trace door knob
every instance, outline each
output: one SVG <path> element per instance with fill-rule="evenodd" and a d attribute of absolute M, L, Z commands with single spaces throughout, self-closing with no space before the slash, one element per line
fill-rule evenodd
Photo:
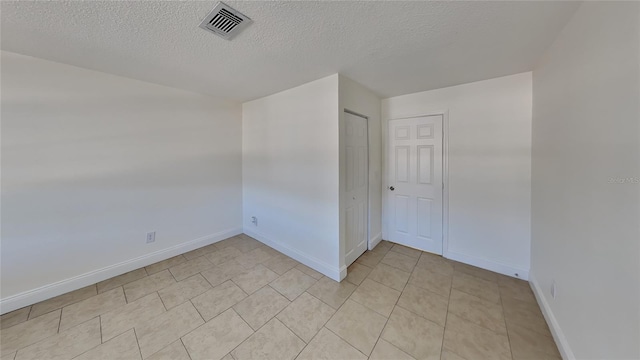
<path fill-rule="evenodd" d="M 396 189 L 392 186 L 388 188 L 392 191 L 393 191 Z"/>

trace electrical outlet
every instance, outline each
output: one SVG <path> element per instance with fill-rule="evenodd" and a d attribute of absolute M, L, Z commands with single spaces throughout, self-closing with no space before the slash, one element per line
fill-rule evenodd
<path fill-rule="evenodd" d="M 553 299 L 557 298 L 556 297 L 557 291 L 556 284 L 555 280 L 553 281 L 552 282 L 550 292 Z"/>
<path fill-rule="evenodd" d="M 253 216 L 252 218 L 251 216 L 251 221 L 253 225 L 254 223 L 254 226 L 258 226 L 258 221 L 257 217 Z"/>
<path fill-rule="evenodd" d="M 147 233 L 146 239 L 146 243 L 150 243 L 155 242 L 155 238 L 156 232 L 154 231 L 155 232 L 151 232 Z"/>

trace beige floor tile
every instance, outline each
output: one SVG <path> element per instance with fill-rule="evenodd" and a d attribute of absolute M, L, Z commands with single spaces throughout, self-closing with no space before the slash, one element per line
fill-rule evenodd
<path fill-rule="evenodd" d="M 257 265 L 261 263 L 265 262 L 273 257 L 273 256 L 261 248 L 257 248 L 245 253 L 234 259 L 237 261 L 246 269 L 252 269 Z"/>
<path fill-rule="evenodd" d="M 219 265 L 238 257 L 243 254 L 239 250 L 234 247 L 230 246 L 210 253 L 206 255 L 207 259 L 214 265 Z"/>
<path fill-rule="evenodd" d="M 278 256 L 285 256 L 285 255 L 274 249 L 270 247 L 263 244 L 259 247 L 259 248 L 263 250 L 273 258 L 273 257 Z"/>
<path fill-rule="evenodd" d="M 236 312 L 255 330 L 257 330 L 265 324 L 273 317 L 290 304 L 290 302 L 276 291 L 269 286 L 265 286 L 240 302 L 233 307 Z"/>
<path fill-rule="evenodd" d="M 303 264 L 297 264 L 296 268 L 306 274 L 318 280 L 322 278 L 324 275 L 317 271 Z"/>
<path fill-rule="evenodd" d="M 458 262 L 454 262 L 454 272 L 460 272 L 480 278 L 489 281 L 497 282 L 498 278 L 496 273 L 480 268 L 462 263 Z"/>
<path fill-rule="evenodd" d="M 519 300 L 511 297 L 501 297 L 502 305 L 504 309 L 505 314 L 508 313 L 518 311 L 525 311 L 530 312 L 538 316 L 543 317 L 541 310 L 537 303 L 533 303 L 526 301 Z"/>
<path fill-rule="evenodd" d="M 357 260 L 356 258 L 356 262 L 372 268 L 376 266 L 383 258 L 386 254 L 388 252 L 372 251 L 366 251 L 365 253 L 361 255 Z"/>
<path fill-rule="evenodd" d="M 501 296 L 507 298 L 511 298 L 522 301 L 528 302 L 532 304 L 537 304 L 537 302 L 529 284 L 523 281 L 522 282 L 516 283 L 517 282 L 507 283 L 503 282 L 499 284 L 499 291 Z"/>
<path fill-rule="evenodd" d="M 214 244 L 207 245 L 186 253 L 182 255 L 188 260 L 192 260 L 201 256 L 203 256 L 216 251 L 218 250 L 214 242 Z"/>
<path fill-rule="evenodd" d="M 369 267 L 356 262 L 355 262 L 349 266 L 347 270 L 347 276 L 344 280 L 352 283 L 359 286 L 362 282 L 369 274 L 373 270 Z"/>
<path fill-rule="evenodd" d="M 362 353 L 341 338 L 325 328 L 322 328 L 309 344 L 304 349 L 296 359 L 297 360 L 333 360 L 337 359 L 346 360 L 366 360 L 367 356 Z"/>
<path fill-rule="evenodd" d="M 441 296 L 435 293 L 411 285 L 407 285 L 399 299 L 397 305 L 416 314 L 421 316 L 438 324 L 444 326 L 446 321 L 448 301 L 447 298 Z"/>
<path fill-rule="evenodd" d="M 93 296 L 97 295 L 96 285 L 95 284 L 73 291 L 69 292 L 33 305 L 29 318 L 32 319 L 48 312 L 62 308 L 66 306 L 89 298 Z"/>
<path fill-rule="evenodd" d="M 453 352 L 449 350 L 445 349 L 443 349 L 441 356 L 441 360 L 467 360 Z"/>
<path fill-rule="evenodd" d="M 7 353 L 3 355 L 1 353 L 0 356 L 0 360 L 14 360 L 15 356 L 17 352 L 15 351 L 13 352 Z"/>
<path fill-rule="evenodd" d="M 511 359 L 511 353 L 509 344 L 509 340 L 506 335 L 501 335 L 485 328 L 460 318 L 454 314 L 448 314 L 443 347 L 467 359 L 485 359 L 490 360 Z"/>
<path fill-rule="evenodd" d="M 15 360 L 45 359 L 50 360 L 67 359 L 71 359 L 101 344 L 100 337 L 100 323 L 98 318 L 94 318 L 79 325 L 69 329 L 58 334 L 47 338 L 18 351 Z"/>
<path fill-rule="evenodd" d="M 113 289 L 65 307 L 62 310 L 60 326 L 60 332 L 80 324 L 88 320 L 115 309 L 126 304 L 124 293 L 121 287 L 117 287 L 119 288 Z"/>
<path fill-rule="evenodd" d="M 3 358 L 19 349 L 26 347 L 48 337 L 55 335 L 58 331 L 60 319 L 61 310 L 57 310 L 0 331 L 0 352 Z"/>
<path fill-rule="evenodd" d="M 176 283 L 168 287 L 159 290 L 158 293 L 161 298 L 164 305 L 168 310 L 187 301 L 203 293 L 212 288 L 205 278 L 200 273 L 191 277 Z"/>
<path fill-rule="evenodd" d="M 556 345 L 552 337 L 546 336 L 519 326 L 512 325 L 508 324 L 508 330 L 512 353 L 515 359 L 528 359 L 530 360 L 547 358 L 552 359 L 559 359 L 561 358 Z"/>
<path fill-rule="evenodd" d="M 379 339 L 369 359 L 370 360 L 417 360 L 409 355 L 383 339 Z"/>
<path fill-rule="evenodd" d="M 300 352 L 304 348 L 306 344 L 278 320 L 273 318 L 259 330 L 252 335 L 231 353 L 234 359 L 239 360 L 260 360 L 264 359 L 281 360 L 294 359 Z"/>
<path fill-rule="evenodd" d="M 117 308 L 101 316 L 102 342 L 107 341 L 123 333 L 139 324 L 147 322 L 165 312 L 165 308 L 157 293 L 152 293 L 140 299 Z"/>
<path fill-rule="evenodd" d="M 258 290 L 272 281 L 278 278 L 278 275 L 274 272 L 259 264 L 249 271 L 243 274 L 237 275 L 232 278 L 232 281 L 238 285 L 242 290 L 248 294 L 251 294 Z"/>
<path fill-rule="evenodd" d="M 128 331 L 84 353 L 80 356 L 73 360 L 126 360 L 141 359 L 141 356 L 136 337 L 133 329 Z"/>
<path fill-rule="evenodd" d="M 357 302 L 386 317 L 389 317 L 401 293 L 398 291 L 369 279 L 365 279 L 362 283 L 354 292 L 351 296 L 350 299 Z"/>
<path fill-rule="evenodd" d="M 374 249 L 371 250 L 371 251 L 385 254 L 387 252 L 393 247 L 394 243 L 389 242 L 384 240 L 383 240 L 377 244 Z"/>
<path fill-rule="evenodd" d="M 145 267 L 147 274 L 151 275 L 153 274 L 180 264 L 185 262 L 188 260 L 182 255 L 178 255 L 162 261 L 153 264 Z"/>
<path fill-rule="evenodd" d="M 504 316 L 506 321 L 507 327 L 516 327 L 518 326 L 532 331 L 548 337 L 553 337 L 544 318 L 540 311 L 531 311 L 516 307 L 503 306 L 504 312 Z"/>
<path fill-rule="evenodd" d="M 394 244 L 391 248 L 390 250 L 410 257 L 418 259 L 421 255 L 422 251 L 405 246 L 398 244 Z"/>
<path fill-rule="evenodd" d="M 206 270 L 201 273 L 207 280 L 212 286 L 216 286 L 225 282 L 233 277 L 247 272 L 247 270 L 239 263 L 235 260 L 231 260 L 224 263 Z"/>
<path fill-rule="evenodd" d="M 169 268 L 169 270 L 174 277 L 176 281 L 180 281 L 192 276 L 200 272 L 202 272 L 214 266 L 206 257 L 202 256 L 185 262 Z"/>
<path fill-rule="evenodd" d="M 194 298 L 191 301 L 203 318 L 207 321 L 217 316 L 247 297 L 247 294 L 242 291 L 236 284 L 231 281 L 227 281 L 222 284 L 217 286 Z"/>
<path fill-rule="evenodd" d="M 199 328 L 183 337 L 183 342 L 192 360 L 215 360 L 223 358 L 223 357 L 252 335 L 253 331 L 233 309 L 229 309 Z"/>
<path fill-rule="evenodd" d="M 230 246 L 233 246 L 233 243 L 236 241 L 237 237 L 238 236 L 234 236 L 217 242 L 215 243 L 215 247 L 219 249 L 223 249 Z"/>
<path fill-rule="evenodd" d="M 272 287 L 291 301 L 295 300 L 300 295 L 313 285 L 317 280 L 303 273 L 299 270 L 293 268 L 269 284 Z"/>
<path fill-rule="evenodd" d="M 191 360 L 191 359 L 187 351 L 183 345 L 181 340 L 177 340 L 168 346 L 157 352 L 148 358 L 148 360 Z"/>
<path fill-rule="evenodd" d="M 403 271 L 391 266 L 381 263 L 376 266 L 371 272 L 368 276 L 368 278 L 384 285 L 392 288 L 399 291 L 403 290 L 411 274 L 407 272 Z"/>
<path fill-rule="evenodd" d="M 338 309 L 346 300 L 356 288 L 356 286 L 350 283 L 344 281 L 340 283 L 326 277 L 323 277 L 307 290 L 308 293 L 321 300 L 335 309 Z"/>
<path fill-rule="evenodd" d="M 387 318 L 366 307 L 348 299 L 344 304 L 334 315 L 326 325 L 326 327 L 363 353 L 368 356 L 371 352 L 386 323 Z"/>
<path fill-rule="evenodd" d="M 332 316 L 335 312 L 334 309 L 311 295 L 305 292 L 276 316 L 281 321 L 297 335 L 303 340 L 308 343 Z"/>
<path fill-rule="evenodd" d="M 156 317 L 138 325 L 135 329 L 142 356 L 146 358 L 162 349 L 203 324 L 204 322 L 193 305 L 189 302 L 186 302 Z"/>
<path fill-rule="evenodd" d="M 489 301 L 480 298 L 454 289 L 452 290 L 449 305 L 449 313 L 453 313 L 461 318 L 486 328 L 500 334 L 506 334 L 505 320 L 502 308 L 499 304 Z"/>
<path fill-rule="evenodd" d="M 424 252 L 423 252 L 417 264 L 416 265 L 417 267 L 426 269 L 449 276 L 453 275 L 454 271 L 454 266 L 452 261 L 446 259 L 441 256 Z"/>
<path fill-rule="evenodd" d="M 29 314 L 31 310 L 31 305 L 23 308 L 10 312 L 0 316 L 0 329 L 4 329 L 18 324 L 27 321 Z"/>
<path fill-rule="evenodd" d="M 399 269 L 406 272 L 411 272 L 416 264 L 418 260 L 417 258 L 413 258 L 396 252 L 392 250 L 390 251 L 382 258 L 381 263 L 386 264 Z"/>
<path fill-rule="evenodd" d="M 242 234 L 234 241 L 233 246 L 235 247 L 243 253 L 249 252 L 258 248 L 262 246 L 262 243 L 254 239 L 243 234 Z"/>
<path fill-rule="evenodd" d="M 399 307 L 395 307 L 383 332 L 381 338 L 387 341 L 401 350 L 417 359 L 438 359 L 440 355 L 444 330 L 444 328 L 433 322 L 412 313 Z"/>
<path fill-rule="evenodd" d="M 169 271 L 170 270 L 165 270 L 127 284 L 123 286 L 127 301 L 131 302 L 141 298 L 146 295 L 168 287 L 177 283 Z"/>
<path fill-rule="evenodd" d="M 295 260 L 284 255 L 277 255 L 263 263 L 263 265 L 278 274 L 282 275 L 288 271 L 296 267 L 299 263 Z"/>
<path fill-rule="evenodd" d="M 450 293 L 452 282 L 452 276 L 446 275 L 423 268 L 416 267 L 411 275 L 408 283 L 415 286 L 428 290 L 448 298 Z"/>
<path fill-rule="evenodd" d="M 452 288 L 456 289 L 492 302 L 499 303 L 500 301 L 500 295 L 497 283 L 485 280 L 469 275 L 462 273 L 454 273 L 453 279 Z"/>
<path fill-rule="evenodd" d="M 146 270 L 144 268 L 140 268 L 112 278 L 97 283 L 97 292 L 102 293 L 113 289 L 121 286 L 130 282 L 138 280 L 147 276 Z"/>

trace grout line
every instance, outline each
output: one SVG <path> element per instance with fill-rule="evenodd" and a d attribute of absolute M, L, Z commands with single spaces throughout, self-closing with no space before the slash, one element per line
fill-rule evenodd
<path fill-rule="evenodd" d="M 137 342 L 139 352 L 142 359 L 142 354 L 141 349 L 137 335 L 137 333 L 135 327 L 133 327 L 134 335 L 136 339 L 136 344 Z"/>
<path fill-rule="evenodd" d="M 98 316 L 99 320 L 100 334 L 100 341 L 102 345 L 104 342 L 103 337 L 102 326 L 101 315 Z"/>
<path fill-rule="evenodd" d="M 24 322 L 28 321 L 29 320 L 33 309 L 33 305 L 31 305 L 29 311 L 28 316 L 27 314 L 27 318 Z"/>
<path fill-rule="evenodd" d="M 199 315 L 203 321 L 204 323 L 202 325 L 206 324 L 207 322 L 202 315 L 195 305 L 192 302 L 190 298 L 188 301 L 190 304 L 191 302 L 191 304 Z"/>
<path fill-rule="evenodd" d="M 161 304 L 162 302 L 164 309 L 165 307 L 165 312 L 168 311 L 169 311 L 169 310 L 162 299 L 162 298 L 159 293 L 159 291 L 156 291 L 157 294 L 159 299 L 161 300 Z"/>
<path fill-rule="evenodd" d="M 325 326 L 322 327 L 326 329 L 330 332 L 346 343 L 354 349 L 359 352 L 367 358 L 371 357 L 370 356 L 365 354 L 350 343 L 345 339 L 341 337 L 341 336 Z M 377 339 L 376 342 L 373 347 L 371 352 L 373 352 L 373 350 L 377 344 Z M 320 331 L 318 331 L 318 333 L 313 337 L 315 338 Z"/>
<path fill-rule="evenodd" d="M 62 317 L 62 313 L 64 308 L 60 308 L 60 314 L 58 327 L 57 334 L 61 333 L 60 332 L 61 321 Z"/>
<path fill-rule="evenodd" d="M 179 339 L 179 340 L 181 343 L 186 352 L 189 357 L 189 359 L 193 360 L 192 359 L 192 358 L 182 339 L 182 337 L 180 338 Z M 183 337 L 186 336 L 186 335 L 187 334 L 183 335 Z"/>

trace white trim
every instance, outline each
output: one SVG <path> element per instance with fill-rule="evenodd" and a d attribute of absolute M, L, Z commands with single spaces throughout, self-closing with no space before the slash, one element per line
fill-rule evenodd
<path fill-rule="evenodd" d="M 443 257 L 460 262 L 501 274 L 525 280 L 529 279 L 529 270 L 518 268 L 497 262 L 465 254 L 447 251 L 446 253 L 443 253 Z M 518 273 L 518 277 L 514 275 Z"/>
<path fill-rule="evenodd" d="M 345 266 L 339 267 L 333 267 L 324 262 L 290 247 L 289 246 L 275 240 L 269 238 L 257 232 L 249 230 L 245 228 L 244 233 L 247 235 L 252 237 L 266 245 L 288 256 L 309 267 L 338 282 L 346 277 L 347 267 Z"/>
<path fill-rule="evenodd" d="M 443 148 L 442 155 L 443 172 L 442 175 L 443 187 L 442 212 L 443 216 L 442 221 L 442 255 L 446 254 L 448 250 L 449 218 L 449 167 L 448 163 L 449 153 L 449 110 L 443 110 L 424 113 L 400 116 L 392 118 L 382 119 L 382 127 L 383 151 L 384 151 L 382 172 L 383 170 L 382 203 L 382 237 L 388 239 L 388 223 L 390 220 L 388 214 L 388 198 L 387 189 L 390 183 L 388 170 L 389 156 L 389 133 L 388 129 L 390 121 L 394 120 L 441 115 L 442 119 L 442 144 Z"/>
<path fill-rule="evenodd" d="M 214 243 L 242 233 L 242 228 L 232 228 L 157 251 L 86 273 L 14 295 L 0 299 L 0 313 L 6 313 L 65 293 L 76 290 L 125 273 L 187 252 Z"/>
<path fill-rule="evenodd" d="M 367 249 L 371 250 L 377 246 L 382 240 L 382 234 L 381 232 L 369 240 L 369 248 Z"/>
<path fill-rule="evenodd" d="M 344 276 L 340 275 L 343 280 L 346 276 L 346 268 L 353 263 L 355 259 L 350 264 L 346 264 L 346 225 L 344 222 L 343 214 L 345 198 L 342 183 L 343 164 L 346 168 L 346 160 L 342 165 L 343 157 L 343 153 L 345 146 L 345 137 L 343 133 L 343 127 L 346 120 L 344 116 L 345 113 L 364 119 L 366 126 L 367 152 L 367 170 L 366 168 L 367 180 L 366 188 L 367 200 L 366 206 L 367 212 L 366 220 L 367 240 L 367 247 L 369 246 L 371 230 L 371 187 L 372 177 L 370 164 L 371 158 L 370 125 L 370 118 L 367 116 L 344 107 L 339 119 L 339 163 L 340 171 L 339 182 L 339 217 L 340 221 L 339 225 L 340 263 L 345 263 L 344 268 Z M 342 275 L 343 270 L 340 271 Z"/>
<path fill-rule="evenodd" d="M 576 359 L 565 336 L 546 299 L 543 292 L 532 273 L 529 276 L 529 282 L 538 303 L 545 319 L 549 327 L 563 359 L 568 360 Z"/>

